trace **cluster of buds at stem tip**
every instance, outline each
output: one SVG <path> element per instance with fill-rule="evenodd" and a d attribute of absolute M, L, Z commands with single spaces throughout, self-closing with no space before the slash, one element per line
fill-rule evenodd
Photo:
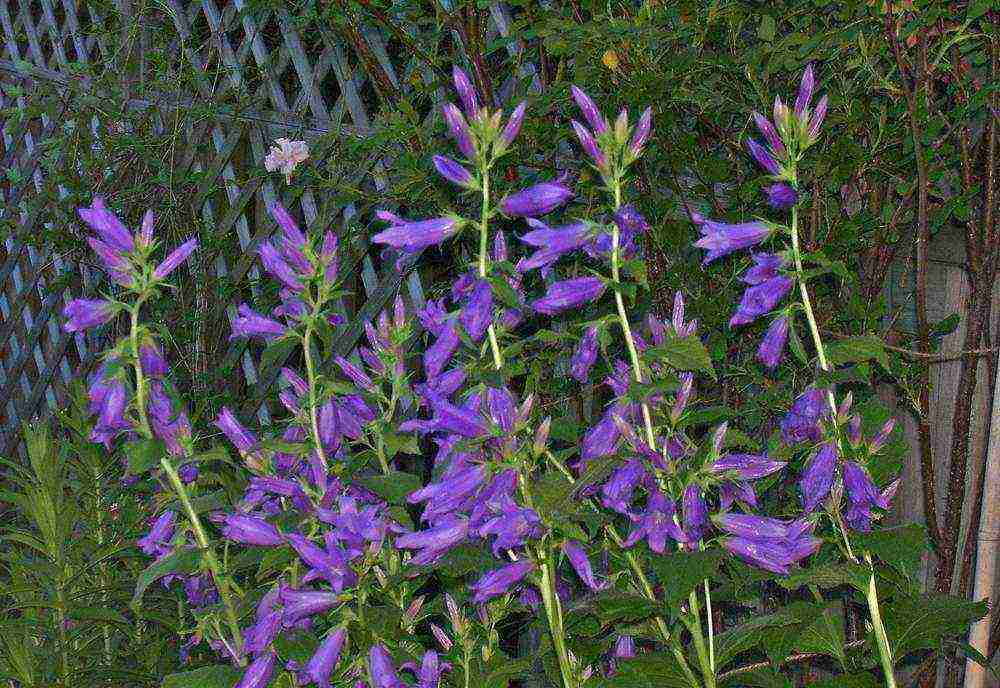
<path fill-rule="evenodd" d="M 592 99 L 575 85 L 570 87 L 572 96 L 588 125 L 575 120 L 570 123 L 583 149 L 605 180 L 609 182 L 620 177 L 628 166 L 640 157 L 651 132 L 652 120 L 652 110 L 648 106 L 643 112 L 634 126 L 630 126 L 627 108 L 623 108 L 616 119 L 613 126 L 609 125 Z"/>
<path fill-rule="evenodd" d="M 456 65 L 453 69 L 453 82 L 462 108 L 448 102 L 441 108 L 450 134 L 465 160 L 479 169 L 487 166 L 507 151 L 519 132 L 523 122 L 527 104 L 523 100 L 514 108 L 504 124 L 502 110 L 492 111 L 480 103 L 480 99 L 468 75 Z M 444 179 L 466 188 L 478 188 L 479 181 L 458 162 L 438 154 L 434 159 L 435 166 Z"/>

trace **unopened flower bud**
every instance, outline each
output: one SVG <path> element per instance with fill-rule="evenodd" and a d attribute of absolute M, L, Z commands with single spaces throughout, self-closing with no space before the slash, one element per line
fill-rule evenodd
<path fill-rule="evenodd" d="M 853 403 L 853 393 L 849 391 L 842 400 L 838 408 L 838 421 L 843 422 L 847 419 L 850 410 Z"/>
<path fill-rule="evenodd" d="M 431 623 L 430 625 L 431 631 L 440 646 L 445 653 L 449 652 L 453 646 L 453 642 L 444 630 L 435 624 Z"/>
<path fill-rule="evenodd" d="M 396 329 L 402 329 L 406 324 L 406 309 L 404 301 L 401 294 L 397 294 L 394 304 L 394 316 L 393 314 L 394 325 Z"/>
<path fill-rule="evenodd" d="M 713 448 L 716 455 L 721 454 L 724 443 L 725 436 L 728 429 L 728 422 L 723 422 L 715 431 L 713 437 Z"/>
<path fill-rule="evenodd" d="M 628 113 L 627 108 L 622 108 L 615 122 L 615 135 L 616 139 L 620 144 L 624 144 L 627 139 L 629 131 L 628 122 Z"/>
<path fill-rule="evenodd" d="M 404 618 L 411 624 L 415 621 L 425 601 L 425 597 L 422 594 L 414 599 L 404 613 Z"/>
<path fill-rule="evenodd" d="M 551 421 L 551 417 L 546 417 L 539 426 L 536 431 L 533 444 L 533 452 L 535 456 L 539 456 L 545 451 L 549 434 Z"/>

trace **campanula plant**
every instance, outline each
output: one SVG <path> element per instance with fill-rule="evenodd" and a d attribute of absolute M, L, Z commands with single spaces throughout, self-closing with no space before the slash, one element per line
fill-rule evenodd
<path fill-rule="evenodd" d="M 237 304 L 230 338 L 257 338 L 286 357 L 278 399 L 286 413 L 269 428 L 252 425 L 237 408 L 222 407 L 214 422 L 240 457 L 238 490 L 227 504 L 195 505 L 190 486 L 198 477 L 191 422 L 172 396 L 167 363 L 140 310 L 196 245 L 188 241 L 156 264 L 151 215 L 134 238 L 98 199 L 80 215 L 97 232 L 91 243 L 119 292 L 102 300 L 76 300 L 66 308 L 67 329 L 78 331 L 129 313 L 130 333 L 107 351 L 90 387 L 95 442 L 163 454 L 160 465 L 187 518 L 164 509 L 137 545 L 155 560 L 149 577 L 183 580 L 197 622 L 183 646 L 186 655 L 202 641 L 238 672 L 237 688 L 287 684 L 383 688 L 500 685 L 540 672 L 561 688 L 624 685 L 663 676 L 664 685 L 711 688 L 732 684 L 761 666 L 731 667 L 775 629 L 814 629 L 846 672 L 853 659 L 810 570 L 847 563 L 848 582 L 862 592 L 886 686 L 895 687 L 894 661 L 873 558 L 862 538 L 890 506 L 896 484 L 877 485 L 872 473 L 891 438 L 892 422 L 868 433 L 850 394 L 835 390 L 808 283 L 817 272 L 801 250 L 798 223 L 800 176 L 806 153 L 819 139 L 828 100 L 814 102 L 815 74 L 807 68 L 793 108 L 776 101 L 773 120 L 754 115 L 763 140 L 747 142 L 749 154 L 768 176 L 765 197 L 776 218 L 725 223 L 691 210 L 705 264 L 749 254 L 730 328 L 763 327 L 755 358 L 770 372 L 782 365 L 787 344 L 806 358 L 797 331 L 805 321 L 822 375 L 798 395 L 766 449 L 749 436 L 764 431 L 718 420 L 701 385 L 716 374 L 698 323 L 679 291 L 668 314 L 648 309 L 640 300 L 642 246 L 652 227 L 640 211 L 633 169 L 653 139 L 653 109 L 632 120 L 626 108 L 610 123 L 590 96 L 574 86 L 570 94 L 582 117 L 569 125 L 601 184 L 604 202 L 576 208 L 569 170 L 523 189 L 506 189 L 497 166 L 515 150 L 527 103 L 505 114 L 484 104 L 465 71 L 453 69 L 458 104 L 441 107 L 456 153 L 433 155 L 428 164 L 461 194 L 456 208 L 409 220 L 386 208 L 371 239 L 386 260 L 409 267 L 423 251 L 472 238 L 472 265 L 458 265 L 440 297 L 408 305 L 401 297 L 364 327 L 366 342 L 351 352 L 336 349 L 341 330 L 338 240 L 334 232 L 306 230 L 277 202 L 268 209 L 279 230 L 255 249 L 281 303 L 267 311 Z M 522 373 L 534 348 L 572 340 L 563 353 L 566 374 L 592 394 L 595 411 L 571 427 L 545 412 L 549 395 Z M 809 586 L 814 598 L 725 630 L 717 624 L 746 605 L 747 585 Z M 196 548 L 207 576 L 170 568 Z M 767 651 L 771 671 L 788 656 Z"/>

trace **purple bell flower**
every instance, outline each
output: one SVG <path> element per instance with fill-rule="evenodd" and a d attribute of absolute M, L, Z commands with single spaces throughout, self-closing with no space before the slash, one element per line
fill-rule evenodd
<path fill-rule="evenodd" d="M 298 590 L 290 588 L 283 588 L 280 593 L 280 599 L 283 605 L 283 624 L 285 628 L 290 628 L 304 620 L 332 609 L 338 602 L 338 595 L 332 592 L 309 590 Z"/>
<path fill-rule="evenodd" d="M 342 356 L 338 355 L 334 358 L 337 365 L 347 378 L 360 388 L 369 392 L 375 392 L 377 388 L 369 376 L 358 366 Z"/>
<path fill-rule="evenodd" d="M 598 168 L 603 170 L 607 168 L 607 159 L 599 144 L 589 130 L 576 120 L 572 120 L 571 125 L 584 151 L 591 159 Z"/>
<path fill-rule="evenodd" d="M 112 303 L 104 300 L 78 299 L 72 299 L 64 308 L 62 314 L 65 320 L 63 329 L 68 332 L 75 332 L 89 329 L 107 322 L 116 314 L 117 310 Z"/>
<path fill-rule="evenodd" d="M 568 279 L 548 285 L 545 296 L 532 302 L 532 307 L 535 311 L 548 315 L 554 315 L 572 308 L 577 308 L 600 298 L 606 287 L 604 281 L 597 277 L 586 276 Z"/>
<path fill-rule="evenodd" d="M 565 203 L 573 197 L 573 191 L 562 182 L 556 181 L 540 183 L 508 196 L 503 199 L 500 204 L 500 210 L 506 215 L 512 217 L 536 217 L 547 214 Z"/>
<path fill-rule="evenodd" d="M 106 208 L 103 198 L 98 196 L 93 198 L 91 207 L 78 209 L 78 213 L 82 220 L 97 234 L 99 238 L 114 249 L 126 254 L 131 253 L 135 247 L 133 237 L 116 215 Z"/>
<path fill-rule="evenodd" d="M 170 509 L 162 513 L 155 521 L 147 534 L 137 540 L 138 547 L 145 555 L 159 557 L 169 553 L 171 549 L 175 526 L 176 513 Z"/>
<path fill-rule="evenodd" d="M 725 473 L 733 470 L 741 480 L 757 480 L 772 474 L 782 469 L 787 463 L 772 460 L 765 454 L 758 455 L 752 454 L 725 454 L 711 464 L 710 470 L 715 473 Z"/>
<path fill-rule="evenodd" d="M 592 326 L 586 329 L 571 357 L 570 375 L 580 383 L 586 383 L 589 377 L 589 373 L 597 358 L 598 336 L 597 327 Z"/>
<path fill-rule="evenodd" d="M 406 688 L 405 684 L 400 680 L 393 665 L 391 657 L 382 645 L 377 644 L 371 647 L 369 654 L 369 671 L 372 683 L 372 688 Z"/>
<path fill-rule="evenodd" d="M 442 112 L 451 135 L 462 154 L 470 161 L 476 160 L 476 149 L 472 139 L 471 132 L 465 119 L 459 109 L 451 103 L 445 103 L 442 107 Z"/>
<path fill-rule="evenodd" d="M 636 520 L 636 525 L 622 544 L 626 547 L 632 547 L 641 540 L 645 539 L 652 551 L 661 554 L 665 553 L 668 538 L 682 543 L 686 542 L 686 537 L 676 520 L 676 504 L 661 493 L 659 489 L 654 488 L 651 492 L 645 510 Z"/>
<path fill-rule="evenodd" d="M 452 217 L 440 217 L 414 222 L 406 221 L 402 223 L 393 225 L 379 233 L 375 234 L 370 240 L 374 243 L 385 244 L 408 253 L 414 253 L 431 246 L 439 244 L 457 233 L 460 228 L 458 221 Z"/>
<path fill-rule="evenodd" d="M 837 458 L 837 445 L 833 442 L 827 442 L 822 445 L 806 467 L 802 474 L 799 484 L 801 491 L 803 506 L 806 513 L 811 513 L 824 502 L 830 493 L 833 484 Z"/>
<path fill-rule="evenodd" d="M 782 543 L 762 540 L 755 540 L 739 537 L 722 538 L 722 546 L 727 550 L 749 564 L 782 575 L 788 575 L 790 571 L 791 557 L 788 547 Z"/>
<path fill-rule="evenodd" d="M 528 217 L 527 222 L 533 229 L 519 239 L 523 242 L 538 249 L 530 257 L 520 260 L 517 265 L 517 272 L 523 273 L 533 269 L 548 267 L 557 261 L 561 256 L 584 247 L 591 239 L 590 235 L 585 224 L 578 222 L 552 228 L 539 221 Z"/>
<path fill-rule="evenodd" d="M 277 655 L 272 651 L 261 655 L 250 664 L 240 680 L 234 688 L 265 688 L 269 684 L 275 668 Z"/>
<path fill-rule="evenodd" d="M 562 547 L 563 551 L 566 555 L 577 574 L 587 587 L 593 591 L 598 591 L 607 587 L 607 582 L 601 583 L 597 581 L 594 574 L 588 557 L 585 551 L 579 542 L 575 540 L 567 540 Z"/>
<path fill-rule="evenodd" d="M 442 676 L 444 671 L 452 669 L 450 663 L 439 661 L 437 653 L 432 650 L 428 650 L 424 654 L 419 667 L 412 663 L 407 663 L 400 667 L 413 672 L 417 680 L 415 688 L 438 688 Z"/>
<path fill-rule="evenodd" d="M 265 270 L 292 292 L 298 294 L 304 289 L 299 276 L 296 272 L 279 253 L 277 249 L 269 241 L 264 241 L 259 245 L 258 252 Z"/>
<path fill-rule="evenodd" d="M 503 148 L 507 148 L 511 144 L 518 134 L 522 125 L 526 109 L 526 102 L 522 100 L 515 108 L 511 114 L 504 128 L 500 133 L 499 140 Z"/>
<path fill-rule="evenodd" d="M 789 209 L 795 205 L 798 199 L 798 195 L 795 189 L 786 183 L 780 182 L 765 187 L 765 192 L 769 205 L 776 210 L 780 211 Z"/>
<path fill-rule="evenodd" d="M 761 168 L 770 174 L 777 176 L 781 174 L 781 169 L 779 165 L 764 146 L 752 139 L 748 139 L 746 144 L 752 156 Z"/>
<path fill-rule="evenodd" d="M 458 186 L 465 188 L 474 188 L 475 185 L 473 175 L 459 163 L 451 158 L 441 155 L 433 155 L 433 163 L 435 168 L 444 179 Z"/>
<path fill-rule="evenodd" d="M 756 356 L 758 361 L 771 370 L 775 369 L 779 363 L 786 345 L 789 333 L 789 315 L 781 315 L 773 321 L 766 331 L 757 351 Z"/>
<path fill-rule="evenodd" d="M 794 113 L 797 118 L 803 120 L 815 90 L 815 76 L 812 64 L 809 64 L 804 71 L 797 96 L 794 106 Z"/>
<path fill-rule="evenodd" d="M 256 312 L 243 302 L 237 308 L 237 315 L 232 322 L 232 332 L 229 339 L 240 337 L 260 337 L 266 340 L 274 339 L 285 334 L 288 329 L 277 321 L 266 317 Z"/>
<path fill-rule="evenodd" d="M 786 154 L 786 150 L 778 132 L 769 119 L 754 111 L 753 116 L 758 129 L 767 141 L 774 154 L 782 157 Z"/>
<path fill-rule="evenodd" d="M 719 528 L 725 532 L 738 537 L 754 540 L 770 539 L 777 540 L 785 539 L 788 535 L 788 524 L 777 519 L 747 514 L 724 513 L 713 516 L 713 520 Z"/>
<path fill-rule="evenodd" d="M 784 443 L 789 445 L 805 441 L 818 442 L 821 437 L 820 421 L 829 415 L 825 390 L 810 388 L 802 393 L 796 400 L 789 411 L 780 423 L 782 439 Z"/>
<path fill-rule="evenodd" d="M 258 442 L 257 438 L 236 419 L 231 410 L 227 407 L 222 407 L 215 424 L 227 437 L 241 453 L 246 453 L 256 449 Z"/>
<path fill-rule="evenodd" d="M 340 627 L 325 638 L 317 648 L 305 668 L 304 675 L 319 688 L 330 688 L 330 676 L 340 657 L 347 636 L 345 628 Z"/>
<path fill-rule="evenodd" d="M 570 89 L 573 98 L 591 127 L 597 135 L 602 135 L 608 130 L 608 126 L 607 122 L 592 99 L 584 92 L 573 84 Z"/>
<path fill-rule="evenodd" d="M 689 542 L 696 543 L 702 539 L 709 519 L 707 506 L 700 485 L 691 482 L 685 489 L 683 495 L 683 519 L 685 533 Z"/>
<path fill-rule="evenodd" d="M 466 114 L 470 120 L 477 119 L 480 108 L 475 88 L 472 84 L 467 74 L 457 66 L 453 66 L 452 74 L 455 87 Z"/>
<path fill-rule="evenodd" d="M 485 538 L 496 536 L 492 548 L 494 555 L 499 556 L 504 551 L 522 548 L 527 541 L 539 538 L 544 534 L 545 529 L 537 513 L 530 508 L 520 507 L 507 495 L 503 495 L 500 500 L 500 513 L 482 524 L 477 531 L 478 535 Z"/>
<path fill-rule="evenodd" d="M 737 309 L 730 321 L 730 326 L 737 326 L 751 323 L 759 317 L 772 311 L 777 305 L 789 292 L 793 283 L 791 279 L 782 275 L 779 275 L 759 284 L 754 285 L 745 290 Z"/>
<path fill-rule="evenodd" d="M 274 526 L 261 518 L 239 514 L 229 514 L 224 517 L 222 533 L 225 538 L 238 543 L 256 546 L 271 547 L 278 546 L 284 543 L 284 539 Z"/>
<path fill-rule="evenodd" d="M 484 337 L 492 321 L 493 305 L 492 289 L 490 283 L 484 279 L 478 279 L 459 315 L 460 322 L 473 341 L 478 342 Z"/>
<path fill-rule="evenodd" d="M 493 570 L 486 573 L 470 586 L 474 604 L 482 604 L 509 591 L 523 580 L 535 567 L 533 562 L 526 560 L 521 560 Z"/>
<path fill-rule="evenodd" d="M 630 635 L 620 635 L 616 641 L 613 654 L 616 659 L 631 659 L 637 656 L 634 638 Z"/>
<path fill-rule="evenodd" d="M 621 412 L 616 405 L 607 410 L 598 423 L 591 427 L 584 436 L 581 443 L 581 460 L 584 464 L 591 460 L 609 455 L 616 450 L 621 434 L 615 419 L 615 415 Z"/>
<path fill-rule="evenodd" d="M 190 238 L 185 242 L 171 252 L 154 270 L 154 278 L 160 280 L 166 277 L 184 262 L 198 246 L 198 242 L 196 238 Z"/>
<path fill-rule="evenodd" d="M 395 546 L 400 549 L 410 549 L 419 550 L 412 561 L 417 565 L 427 564 L 437 560 L 451 549 L 467 539 L 469 530 L 467 519 L 454 519 L 426 530 L 413 533 L 408 533 L 398 536 L 395 541 Z"/>
<path fill-rule="evenodd" d="M 773 230 L 765 222 L 757 221 L 735 224 L 730 224 L 709 220 L 705 220 L 698 225 L 702 236 L 694 245 L 708 251 L 702 263 L 706 265 L 717 259 L 738 250 L 752 247 L 766 240 L 771 234 Z"/>
<path fill-rule="evenodd" d="M 144 375 L 153 378 L 162 378 L 169 372 L 169 368 L 158 347 L 153 342 L 149 342 L 140 346 L 140 350 L 139 355 L 141 368 Z"/>
<path fill-rule="evenodd" d="M 623 465 L 616 468 L 609 479 L 603 486 L 601 490 L 601 502 L 604 507 L 611 509 L 622 515 L 631 516 L 631 504 L 633 500 L 635 489 L 648 478 L 648 474 L 640 459 L 631 459 Z"/>

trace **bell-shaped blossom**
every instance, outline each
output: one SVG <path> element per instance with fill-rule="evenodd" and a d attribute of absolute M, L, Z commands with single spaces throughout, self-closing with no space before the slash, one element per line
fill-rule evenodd
<path fill-rule="evenodd" d="M 771 460 L 766 454 L 726 454 L 721 456 L 709 466 L 713 473 L 723 473 L 732 472 L 742 480 L 757 480 L 772 474 L 782 469 L 787 464 L 784 462 Z"/>
<path fill-rule="evenodd" d="M 432 650 L 429 650 L 424 653 L 419 667 L 414 663 L 410 662 L 403 664 L 401 668 L 412 672 L 417 680 L 414 688 L 438 688 L 443 673 L 451 669 L 450 663 L 439 661 L 437 653 Z"/>
<path fill-rule="evenodd" d="M 777 519 L 749 514 L 724 513 L 715 515 L 711 518 L 717 526 L 725 532 L 735 536 L 754 540 L 769 539 L 781 540 L 787 538 L 789 533 L 788 523 Z"/>
<path fill-rule="evenodd" d="M 535 568 L 534 563 L 528 560 L 521 560 L 490 571 L 482 576 L 470 586 L 473 602 L 477 604 L 481 604 L 506 593 L 521 582 Z"/>
<path fill-rule="evenodd" d="M 304 289 L 300 276 L 279 252 L 271 242 L 265 241 L 260 244 L 258 251 L 262 264 L 267 272 L 292 292 L 298 294 Z"/>
<path fill-rule="evenodd" d="M 434 155 L 432 159 L 435 168 L 441 176 L 447 181 L 464 188 L 474 188 L 475 182 L 473 175 L 458 162 L 446 156 L 440 155 Z"/>
<path fill-rule="evenodd" d="M 236 419 L 231 410 L 227 407 L 222 407 L 215 424 L 227 437 L 241 453 L 247 453 L 256 449 L 258 445 L 258 439 Z"/>
<path fill-rule="evenodd" d="M 236 513 L 238 514 L 228 514 L 224 517 L 222 533 L 225 538 L 238 543 L 256 546 L 274 547 L 284 543 L 283 537 L 274 526 L 261 518 Z"/>
<path fill-rule="evenodd" d="M 846 520 L 852 528 L 861 532 L 867 532 L 871 527 L 871 508 L 876 507 L 887 511 L 891 506 L 891 495 L 880 492 L 865 469 L 854 461 L 846 461 L 843 467 L 843 475 L 844 491 L 849 503 L 849 507 L 844 514 Z"/>
<path fill-rule="evenodd" d="M 752 286 L 745 290 L 736 311 L 730 320 L 730 326 L 737 326 L 751 323 L 759 317 L 772 311 L 789 292 L 793 283 L 791 279 L 782 275 L 779 275 L 761 283 Z"/>
<path fill-rule="evenodd" d="M 111 302 L 103 300 L 84 299 L 80 298 L 69 301 L 63 310 L 62 314 L 65 321 L 63 325 L 64 330 L 68 332 L 76 332 L 92 328 L 106 323 L 117 313 L 117 309 Z"/>
<path fill-rule="evenodd" d="M 274 339 L 285 334 L 287 330 L 285 326 L 275 320 L 271 319 L 256 312 L 243 302 L 237 308 L 237 315 L 232 322 L 232 332 L 229 338 L 246 337 L 260 337 L 266 340 Z"/>
<path fill-rule="evenodd" d="M 395 546 L 400 549 L 409 549 L 418 550 L 412 562 L 418 565 L 431 563 L 443 556 L 451 549 L 467 539 L 469 530 L 467 519 L 456 518 L 423 531 L 408 533 L 398 536 L 395 541 Z"/>
<path fill-rule="evenodd" d="M 510 497 L 505 495 L 501 500 L 499 513 L 479 527 L 478 534 L 485 538 L 496 536 L 492 547 L 494 555 L 499 556 L 503 551 L 522 548 L 527 541 L 539 538 L 544 534 L 545 529 L 537 513 L 530 508 L 518 506 Z"/>
<path fill-rule="evenodd" d="M 620 635 L 616 641 L 613 654 L 616 659 L 631 659 L 637 657 L 635 642 L 633 636 L 629 635 Z"/>
<path fill-rule="evenodd" d="M 271 651 L 262 654 L 250 664 L 240 680 L 234 688 L 266 688 L 269 684 L 273 675 L 277 659 L 277 654 Z"/>
<path fill-rule="evenodd" d="M 756 246 L 772 235 L 773 229 L 763 221 L 755 221 L 736 224 L 730 224 L 709 220 L 704 220 L 699 223 L 699 229 L 702 236 L 694 245 L 707 251 L 703 264 L 708 264 L 735 251 Z"/>
<path fill-rule="evenodd" d="M 554 315 L 572 308 L 576 308 L 596 300 L 604 293 L 606 286 L 603 280 L 597 277 L 585 276 L 560 281 L 549 285 L 545 295 L 532 303 L 532 308 L 536 311 L 548 315 Z"/>
<path fill-rule="evenodd" d="M 783 182 L 780 182 L 767 186 L 764 190 L 769 205 L 776 210 L 782 211 L 791 208 L 796 204 L 798 197 L 797 191 L 791 186 Z"/>
<path fill-rule="evenodd" d="M 576 120 L 572 120 L 571 125 L 584 151 L 598 168 L 604 170 L 607 166 L 607 158 L 597 141 L 588 129 L 582 124 Z"/>
<path fill-rule="evenodd" d="M 820 421 L 829 415 L 825 390 L 814 388 L 807 388 L 796 400 L 789 411 L 780 423 L 781 433 L 784 443 L 789 445 L 805 441 L 818 442 L 821 437 Z"/>
<path fill-rule="evenodd" d="M 442 112 L 451 135 L 462 154 L 470 161 L 476 161 L 476 149 L 469 126 L 460 110 L 451 103 L 445 103 L 442 107 Z"/>
<path fill-rule="evenodd" d="M 428 247 L 439 244 L 457 233 L 461 226 L 457 219 L 453 217 L 441 217 L 418 221 L 405 221 L 391 226 L 387 229 L 374 235 L 370 240 L 374 243 L 385 244 L 408 253 L 416 253 Z"/>
<path fill-rule="evenodd" d="M 651 492 L 644 511 L 637 517 L 636 524 L 623 543 L 627 547 L 632 547 L 641 540 L 646 540 L 651 550 L 662 555 L 666 550 L 668 540 L 672 539 L 683 544 L 687 539 L 676 519 L 676 504 L 655 487 Z"/>
<path fill-rule="evenodd" d="M 144 536 L 138 539 L 137 544 L 141 551 L 148 556 L 159 557 L 172 552 L 172 542 L 175 530 L 176 512 L 167 509 L 154 522 L 148 533 Z"/>
<path fill-rule="evenodd" d="M 319 688 L 330 688 L 330 676 L 340 657 L 347 635 L 345 628 L 339 627 L 325 638 L 319 645 L 307 664 L 303 672 L 304 676 Z"/>
<path fill-rule="evenodd" d="M 372 688 L 406 688 L 406 684 L 401 681 L 397 674 L 390 655 L 382 645 L 377 644 L 371 647 L 369 654 L 369 672 L 372 683 Z"/>
<path fill-rule="evenodd" d="M 823 443 L 805 468 L 799 481 L 804 511 L 808 513 L 812 512 L 824 502 L 829 495 L 833 484 L 838 453 L 836 443 L 832 442 Z"/>
<path fill-rule="evenodd" d="M 478 342 L 484 337 L 492 321 L 493 305 L 492 287 L 486 279 L 477 279 L 459 315 L 459 321 L 473 341 Z"/>
<path fill-rule="evenodd" d="M 632 516 L 631 506 L 636 488 L 647 480 L 649 476 L 641 460 L 637 459 L 630 459 L 624 464 L 616 468 L 601 489 L 601 501 L 602 505 L 619 513 L 626 516 Z"/>
<path fill-rule="evenodd" d="M 575 540 L 568 540 L 563 543 L 562 548 L 574 569 L 581 580 L 591 591 L 600 591 L 608 586 L 607 582 L 599 582 L 596 578 L 589 559 L 581 544 Z"/>
<path fill-rule="evenodd" d="M 106 207 L 102 197 L 94 197 L 90 206 L 78 209 L 79 216 L 97 235 L 99 239 L 117 251 L 126 254 L 132 253 L 135 248 L 134 238 L 117 216 Z"/>
<path fill-rule="evenodd" d="M 698 543 L 703 537 L 709 521 L 708 508 L 700 485 L 692 483 L 685 488 L 682 499 L 683 513 L 683 526 L 687 540 L 692 543 Z"/>
<path fill-rule="evenodd" d="M 597 135 L 603 135 L 608 129 L 608 125 L 606 120 L 593 100 L 584 92 L 574 85 L 571 85 L 571 94 L 590 126 Z"/>
<path fill-rule="evenodd" d="M 589 373 L 597 358 L 598 336 L 597 327 L 592 326 L 586 329 L 571 357 L 570 366 L 570 375 L 580 383 L 586 383 L 589 378 Z"/>
<path fill-rule="evenodd" d="M 457 66 L 453 66 L 452 75 L 455 88 L 467 116 L 471 119 L 477 119 L 480 107 L 476 90 L 466 72 Z"/>
<path fill-rule="evenodd" d="M 747 146 L 752 156 L 762 169 L 772 175 L 777 176 L 781 174 L 781 170 L 780 166 L 765 147 L 753 139 L 747 139 Z"/>
<path fill-rule="evenodd" d="M 799 90 L 794 105 L 794 113 L 797 118 L 803 119 L 810 104 L 815 90 L 815 74 L 812 64 L 809 64 L 804 71 L 800 84 Z"/>
<path fill-rule="evenodd" d="M 586 432 L 581 442 L 581 461 L 585 463 L 594 459 L 612 454 L 617 448 L 621 435 L 615 416 L 621 412 L 621 408 L 616 404 L 606 410 L 599 421 Z"/>
<path fill-rule="evenodd" d="M 505 197 L 499 204 L 500 210 L 506 215 L 512 217 L 536 217 L 547 214 L 569 201 L 573 196 L 572 190 L 560 180 L 537 184 Z"/>
<path fill-rule="evenodd" d="M 198 242 L 196 238 L 190 238 L 170 253 L 164 259 L 155 269 L 153 275 L 155 279 L 164 279 L 179 266 L 184 263 L 191 254 L 198 247 Z"/>
<path fill-rule="evenodd" d="M 285 628 L 289 628 L 303 620 L 328 611 L 338 604 L 338 594 L 331 592 L 304 589 L 300 590 L 289 588 L 283 588 L 280 593 L 280 599 L 283 605 L 283 624 Z"/>
<path fill-rule="evenodd" d="M 788 314 L 784 314 L 774 319 L 766 331 L 757 350 L 756 357 L 758 361 L 771 370 L 776 368 L 782 357 L 788 339 L 790 322 Z"/>

